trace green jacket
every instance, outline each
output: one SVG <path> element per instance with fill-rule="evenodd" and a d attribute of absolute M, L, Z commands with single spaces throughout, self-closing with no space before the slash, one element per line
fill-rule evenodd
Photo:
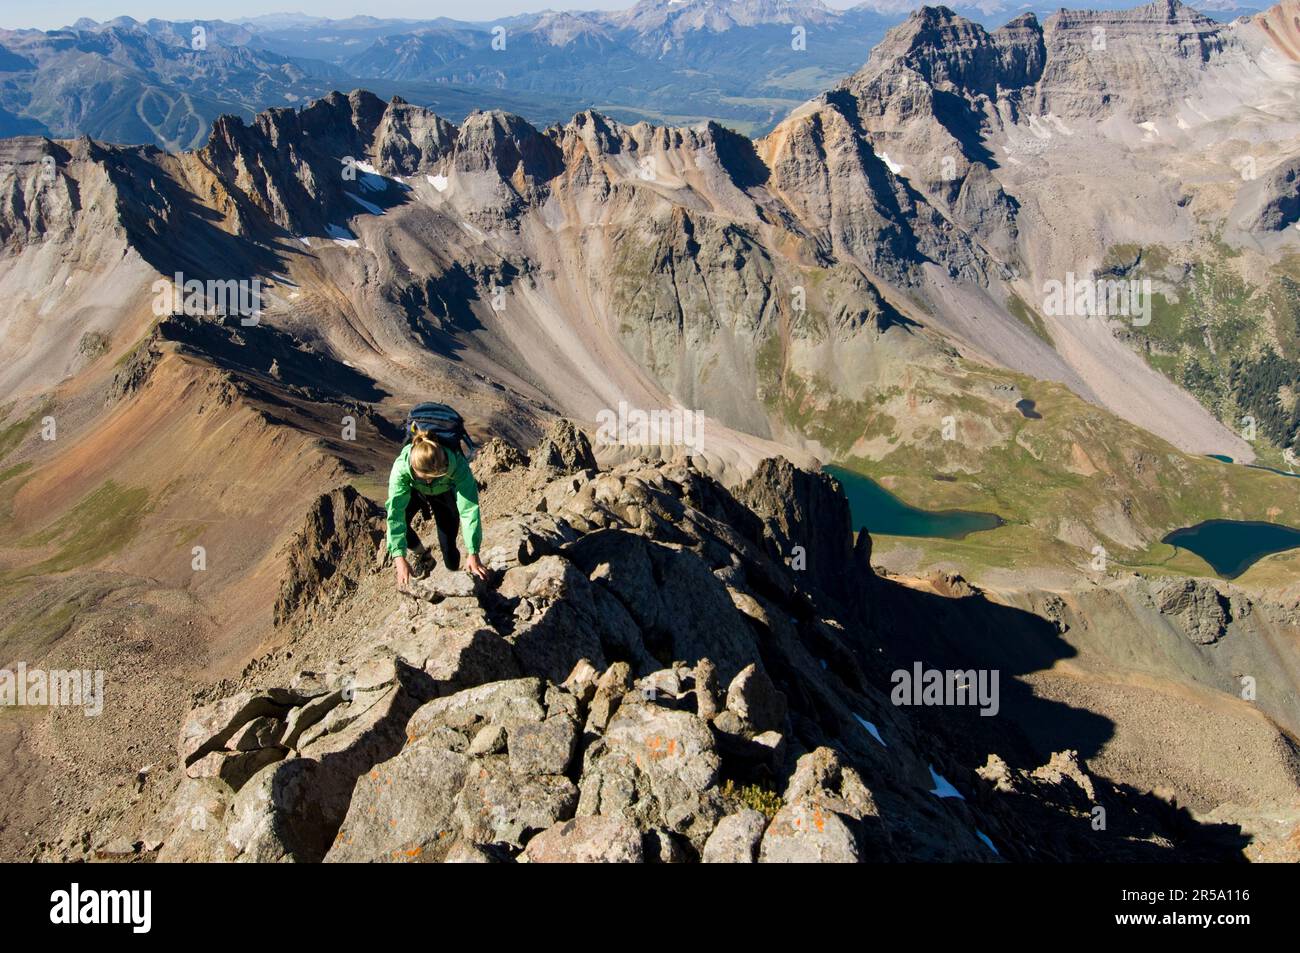
<path fill-rule="evenodd" d="M 412 490 L 427 495 L 437 495 L 455 488 L 457 509 L 460 516 L 462 534 L 469 555 L 478 554 L 482 537 L 476 481 L 465 456 L 448 449 L 448 472 L 430 482 L 424 482 L 417 479 L 412 472 L 409 460 L 412 447 L 407 444 L 394 462 L 390 475 L 387 504 L 387 528 L 388 552 L 394 557 L 405 554 L 408 548 L 405 515 Z"/>

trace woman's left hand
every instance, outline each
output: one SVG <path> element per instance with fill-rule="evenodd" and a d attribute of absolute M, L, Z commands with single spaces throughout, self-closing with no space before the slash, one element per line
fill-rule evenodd
<path fill-rule="evenodd" d="M 488 580 L 488 571 L 483 565 L 477 554 L 470 554 L 467 560 L 467 570 L 472 574 L 483 580 Z"/>

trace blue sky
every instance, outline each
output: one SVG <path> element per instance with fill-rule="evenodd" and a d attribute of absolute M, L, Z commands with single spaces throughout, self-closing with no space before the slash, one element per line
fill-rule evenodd
<path fill-rule="evenodd" d="M 346 17 L 361 13 L 382 18 L 407 18 L 430 19 L 443 16 L 467 20 L 481 20 L 542 9 L 618 9 L 632 6 L 636 0 L 479 0 L 471 4 L 446 0 L 384 0 L 367 3 L 360 0 L 271 0 L 220 0 L 216 2 L 185 0 L 57 0 L 39 4 L 30 0 L 0 0 L 0 27 L 10 28 L 31 27 L 46 29 L 67 25 L 82 17 L 103 21 L 124 14 L 140 20 L 155 18 L 181 20 L 197 18 L 230 20 L 289 10 L 302 10 L 316 16 Z M 847 7 L 858 0 L 830 0 L 829 6 Z"/>

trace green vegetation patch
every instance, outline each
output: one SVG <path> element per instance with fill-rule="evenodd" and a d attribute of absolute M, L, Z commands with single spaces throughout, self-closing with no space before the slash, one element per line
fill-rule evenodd
<path fill-rule="evenodd" d="M 13 500 L 16 494 L 26 482 L 27 478 L 19 479 L 31 466 L 31 462 L 23 462 L 0 470 L 0 522 L 8 522 L 12 517 Z"/>
<path fill-rule="evenodd" d="M 837 453 L 847 453 L 860 438 L 894 434 L 897 429 L 897 421 L 878 406 L 879 401 L 857 401 L 834 395 L 830 382 L 819 376 L 807 379 L 787 370 L 780 385 L 765 390 L 766 404 L 799 431 Z"/>
<path fill-rule="evenodd" d="M 37 409 L 27 416 L 7 426 L 0 430 L 0 461 L 9 455 L 33 430 L 37 421 L 43 413 L 43 409 Z"/>
<path fill-rule="evenodd" d="M 1013 292 L 1008 297 L 1006 307 L 1013 316 L 1032 331 L 1041 339 L 1050 346 L 1055 347 L 1054 343 L 1041 316 L 1031 308 L 1017 295 Z"/>
<path fill-rule="evenodd" d="M 33 575 L 61 572 L 92 564 L 120 550 L 134 537 L 150 507 L 148 491 L 143 488 L 124 488 L 109 480 L 84 498 L 68 512 L 49 526 L 17 541 L 20 546 L 33 548 L 55 546 L 54 554 L 33 565 L 5 572 L 0 578 L 15 579 Z"/>
<path fill-rule="evenodd" d="M 783 797 L 772 788 L 758 784 L 740 785 L 728 778 L 724 783 L 720 791 L 722 797 L 738 807 L 746 807 L 762 813 L 770 822 L 784 805 Z"/>
<path fill-rule="evenodd" d="M 48 649 L 75 627 L 79 618 L 96 607 L 116 590 L 116 584 L 87 575 L 73 575 L 53 582 L 39 579 L 30 579 L 0 586 L 0 607 L 4 621 L 0 626 L 0 651 L 10 659 L 34 662 L 42 658 Z"/>
<path fill-rule="evenodd" d="M 1210 240 L 1176 261 L 1174 253 L 1160 247 L 1114 246 L 1105 257 L 1109 272 L 1139 279 L 1148 278 L 1164 290 L 1152 290 L 1150 323 L 1127 331 L 1129 341 L 1153 367 L 1193 395 L 1234 432 L 1243 432 L 1243 418 L 1254 418 L 1256 426 L 1257 449 L 1267 460 L 1285 448 L 1300 449 L 1300 417 L 1292 397 L 1300 388 L 1300 262 L 1290 258 L 1273 267 L 1262 287 L 1243 279 L 1232 261 L 1240 255 L 1217 240 Z"/>
<path fill-rule="evenodd" d="M 1182 453 L 1164 441 L 1080 399 L 1063 386 L 962 363 L 953 369 L 914 367 L 915 379 L 905 396 L 918 407 L 927 408 L 926 424 L 896 433 L 892 416 L 904 405 L 895 394 L 884 408 L 825 398 L 819 403 L 836 411 L 825 416 L 795 413 L 790 406 L 803 396 L 801 381 L 779 403 L 788 420 L 838 452 L 835 463 L 874 479 L 906 503 L 928 510 L 964 509 L 998 514 L 1006 524 L 959 540 L 884 536 L 880 553 L 897 545 L 917 552 L 923 563 L 954 562 L 965 572 L 986 569 L 1030 570 L 1052 568 L 1081 571 L 1091 559 L 1094 542 L 1105 546 L 1111 566 L 1173 571 L 1198 571 L 1188 558 L 1173 559 L 1173 549 L 1157 541 L 1170 530 L 1214 518 L 1272 521 L 1300 525 L 1300 498 L 1286 477 Z M 870 456 L 857 456 L 851 448 L 858 437 L 871 437 L 880 426 L 894 439 L 875 442 Z M 1024 417 L 1012 402 L 1016 393 L 1034 401 L 1038 419 Z M 957 438 L 942 439 L 941 419 L 952 416 Z"/>

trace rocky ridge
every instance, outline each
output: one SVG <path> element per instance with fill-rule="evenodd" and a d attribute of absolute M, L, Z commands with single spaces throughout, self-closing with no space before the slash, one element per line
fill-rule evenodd
<path fill-rule="evenodd" d="M 1040 769 L 1012 769 L 995 754 L 978 774 L 954 761 L 948 741 L 923 730 L 889 700 L 869 617 L 880 580 L 852 556 L 846 506 L 834 481 L 770 460 L 734 495 L 686 461 L 630 463 L 595 471 L 582 433 L 562 424 L 529 458 L 497 440 L 474 463 L 489 517 L 483 550 L 495 573 L 490 585 L 432 567 L 402 597 L 389 590 L 378 508 L 346 487 L 322 497 L 308 518 L 283 585 L 281 620 L 289 641 L 249 667 L 241 683 L 219 686 L 190 712 L 178 734 L 179 785 L 145 832 L 123 835 L 144 856 L 185 861 L 492 861 L 745 862 L 960 860 L 1199 855 L 1211 848 L 1147 803 L 1087 771 L 1072 752 L 1061 751 Z M 1098 839 L 1085 832 L 1093 805 L 1111 809 L 1113 835 Z M 788 546 L 806 545 L 809 570 L 792 569 Z"/>

